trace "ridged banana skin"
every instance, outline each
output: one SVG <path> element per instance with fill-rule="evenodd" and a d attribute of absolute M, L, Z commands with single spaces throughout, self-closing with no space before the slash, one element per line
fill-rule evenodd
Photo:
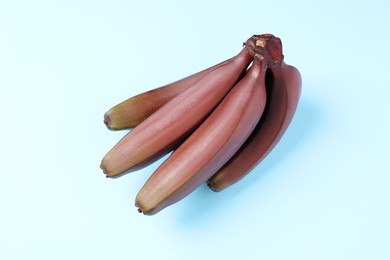
<path fill-rule="evenodd" d="M 231 60 L 229 59 L 199 72 L 164 86 L 139 94 L 124 101 L 116 105 L 107 111 L 104 116 L 104 122 L 109 130 L 121 130 L 135 127 L 173 98 L 188 88 L 209 73 L 219 67 Z"/>
<path fill-rule="evenodd" d="M 245 141 L 258 123 L 266 103 L 265 76 L 266 69 L 255 55 L 255 61 L 246 75 L 233 88 L 213 112 L 183 144 L 169 156 L 152 175 L 137 195 L 135 204 L 145 215 L 153 215 L 170 205 L 180 200 L 192 192 L 209 178 L 232 157 Z"/>
<path fill-rule="evenodd" d="M 267 85 L 267 105 L 260 121 L 251 135 L 240 149 L 220 170 L 207 181 L 208 186 L 215 191 L 220 191 L 237 182 L 245 176 L 269 154 L 282 137 L 291 122 L 297 107 L 301 91 L 302 80 L 300 72 L 294 67 L 283 63 L 281 67 L 275 67 L 271 69 L 273 77 L 272 84 Z"/>
<path fill-rule="evenodd" d="M 107 154 L 102 160 L 101 167 L 108 178 L 136 169 L 146 161 L 150 161 L 159 156 L 163 153 L 168 152 L 177 144 L 177 142 L 187 135 L 206 118 L 235 84 L 251 62 L 254 56 L 244 47 L 241 52 L 230 61 L 214 70 L 205 76 L 186 90 L 171 100 L 136 127 L 120 140 Z"/>

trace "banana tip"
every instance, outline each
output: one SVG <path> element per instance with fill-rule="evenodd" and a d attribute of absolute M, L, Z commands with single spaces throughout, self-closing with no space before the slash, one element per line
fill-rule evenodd
<path fill-rule="evenodd" d="M 154 215 L 162 209 L 150 208 L 148 207 L 141 202 L 143 201 L 141 201 L 136 198 L 135 207 L 136 207 L 138 212 L 143 214 L 144 215 L 149 216 Z"/>
<path fill-rule="evenodd" d="M 215 184 L 211 181 L 210 180 L 206 182 L 206 184 L 212 191 L 217 192 L 221 190 L 216 189 Z"/>
<path fill-rule="evenodd" d="M 110 120 L 111 122 L 110 117 L 107 113 L 104 115 L 104 123 L 106 126 L 106 127 L 110 129 L 111 128 L 110 125 Z"/>
<path fill-rule="evenodd" d="M 137 207 L 137 211 L 141 214 L 146 215 L 151 215 L 147 213 L 149 212 L 145 212 L 138 204 L 134 205 Z"/>
<path fill-rule="evenodd" d="M 105 175 L 107 176 L 105 177 L 110 177 L 107 175 L 107 171 L 102 162 L 100 165 L 100 167 Z"/>

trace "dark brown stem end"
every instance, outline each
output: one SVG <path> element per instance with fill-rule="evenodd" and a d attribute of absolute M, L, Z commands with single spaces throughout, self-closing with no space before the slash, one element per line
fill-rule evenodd
<path fill-rule="evenodd" d="M 282 50 L 282 43 L 280 39 L 271 34 L 263 34 L 259 35 L 254 35 L 247 40 L 244 45 L 252 55 L 256 55 L 264 57 L 267 61 L 269 67 L 276 67 L 281 66 L 284 57 Z"/>

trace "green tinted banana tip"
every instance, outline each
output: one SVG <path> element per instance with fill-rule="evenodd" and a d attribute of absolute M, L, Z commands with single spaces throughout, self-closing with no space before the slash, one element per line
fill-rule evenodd
<path fill-rule="evenodd" d="M 107 116 L 107 112 L 104 116 L 104 124 L 108 127 L 106 128 L 110 128 L 110 118 L 108 114 Z"/>

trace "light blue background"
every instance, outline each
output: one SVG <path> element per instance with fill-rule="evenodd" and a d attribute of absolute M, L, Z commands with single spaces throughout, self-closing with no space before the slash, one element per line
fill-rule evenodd
<path fill-rule="evenodd" d="M 390 187 L 389 147 L 390 47 L 389 23 L 390 5 L 388 1 L 192 1 L 39 1 L 0 1 L 0 101 L 1 117 L 0 154 L 1 170 L 0 193 L 0 259 L 310 259 L 390 259 Z M 240 183 L 221 193 L 213 193 L 203 186 L 185 199 L 152 217 L 139 214 L 133 205 L 135 195 L 159 163 L 138 172 L 113 180 L 104 178 L 99 166 L 101 158 L 126 132 L 108 132 L 103 123 L 103 114 L 111 106 L 133 95 L 178 79 L 235 55 L 241 48 L 242 42 L 252 35 L 270 32 L 283 39 L 285 61 L 300 69 L 303 79 L 303 90 L 296 117 L 281 142 L 262 164 Z"/>

